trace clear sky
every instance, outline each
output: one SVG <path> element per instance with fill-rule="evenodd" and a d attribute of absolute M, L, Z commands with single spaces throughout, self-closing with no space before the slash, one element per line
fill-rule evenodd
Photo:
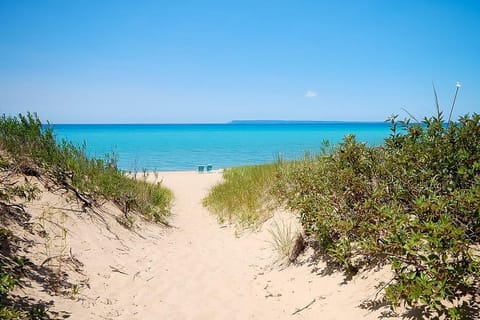
<path fill-rule="evenodd" d="M 133 123 L 222 122 L 239 119 L 330 120 L 381 121 L 405 108 L 419 118 L 434 112 L 432 80 L 436 86 L 443 109 L 449 109 L 457 80 L 462 84 L 457 102 L 455 115 L 480 111 L 480 1 L 413 0 L 291 1 L 269 0 L 225 1 L 132 1 L 0 0 L 0 113 L 13 114 L 29 110 L 37 112 L 41 119 L 57 123 Z"/>

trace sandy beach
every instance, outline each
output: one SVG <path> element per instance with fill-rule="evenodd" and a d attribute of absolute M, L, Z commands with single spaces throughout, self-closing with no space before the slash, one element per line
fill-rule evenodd
<path fill-rule="evenodd" d="M 388 272 L 378 271 L 363 272 L 347 282 L 341 273 L 330 273 L 323 262 L 311 259 L 312 252 L 308 251 L 299 257 L 297 264 L 288 266 L 281 263 L 272 245 L 271 227 L 275 220 L 295 225 L 290 215 L 278 213 L 257 230 L 239 232 L 234 227 L 220 224 L 201 204 L 201 200 L 212 186 L 222 179 L 221 173 L 201 174 L 194 172 L 161 172 L 156 175 L 150 174 L 146 180 L 153 182 L 160 180 L 173 191 L 175 198 L 170 219 L 171 229 L 137 219 L 134 232 L 124 229 L 114 218 L 123 215 L 116 207 L 106 204 L 98 215 L 80 212 L 72 202 L 67 202 L 61 194 L 44 190 L 42 197 L 26 205 L 38 223 L 57 237 L 35 239 L 46 244 L 31 249 L 28 254 L 41 261 L 58 251 L 67 252 L 79 268 L 79 272 L 72 272 L 72 263 L 64 263 L 62 272 L 67 272 L 75 289 L 70 296 L 60 295 L 52 297 L 36 285 L 19 289 L 23 293 L 48 301 L 55 301 L 54 310 L 73 319 L 339 319 L 376 319 L 389 313 L 387 306 L 368 311 L 366 300 L 374 298 L 377 290 L 374 286 L 382 280 L 388 280 Z M 60 228 L 65 228 L 66 236 L 61 236 Z"/>

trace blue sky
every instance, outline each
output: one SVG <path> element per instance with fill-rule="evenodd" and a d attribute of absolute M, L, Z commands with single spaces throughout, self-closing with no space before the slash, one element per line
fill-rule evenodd
<path fill-rule="evenodd" d="M 458 81 L 462 84 L 454 115 L 480 111 L 480 1 L 415 0 L 349 1 L 125 1 L 36 1 L 0 0 L 0 113 L 12 114 L 35 110 L 42 119 L 57 123 L 134 123 L 223 122 L 235 119 L 256 119 L 381 121 L 405 108 L 419 118 L 434 112 L 432 81 L 436 84 L 441 104 L 446 111 L 449 107 Z"/>

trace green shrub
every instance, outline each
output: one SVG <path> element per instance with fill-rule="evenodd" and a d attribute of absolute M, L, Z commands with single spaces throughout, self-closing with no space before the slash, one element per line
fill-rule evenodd
<path fill-rule="evenodd" d="M 469 306 L 467 297 L 477 297 L 480 275 L 480 262 L 478 251 L 480 228 L 480 115 L 464 116 L 457 122 L 444 123 L 441 112 L 436 117 L 426 118 L 422 124 L 411 124 L 407 121 L 401 122 L 391 117 L 392 133 L 381 148 L 372 147 L 356 142 L 353 136 L 347 136 L 342 143 L 329 154 L 304 159 L 281 167 L 276 194 L 284 200 L 288 207 L 298 213 L 306 231 L 317 239 L 324 251 L 347 272 L 354 273 L 361 267 L 390 263 L 396 276 L 386 287 L 386 299 L 395 304 L 403 301 L 412 306 L 423 306 L 428 313 L 444 314 L 453 318 L 460 316 Z"/>
<path fill-rule="evenodd" d="M 4 296 L 18 284 L 18 279 L 14 278 L 11 273 L 4 272 L 0 268 L 0 297 Z"/>

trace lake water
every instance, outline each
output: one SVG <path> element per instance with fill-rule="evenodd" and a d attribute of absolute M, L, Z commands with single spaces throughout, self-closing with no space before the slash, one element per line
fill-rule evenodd
<path fill-rule="evenodd" d="M 102 156 L 108 153 L 114 153 L 118 159 L 118 166 L 124 170 L 175 170 L 195 170 L 200 164 L 212 164 L 214 169 L 250 164 L 258 164 L 274 161 L 279 155 L 285 159 L 295 159 L 303 156 L 306 151 L 317 154 L 321 149 L 322 141 L 328 140 L 332 144 L 339 143 L 346 134 L 354 134 L 358 141 L 365 142 L 371 145 L 380 145 L 389 133 L 389 124 L 381 122 L 334 122 L 292 123 L 239 123 L 217 124 L 91 124 L 57 124 L 53 125 L 57 139 L 67 139 L 77 144 L 85 143 L 89 156 Z"/>

